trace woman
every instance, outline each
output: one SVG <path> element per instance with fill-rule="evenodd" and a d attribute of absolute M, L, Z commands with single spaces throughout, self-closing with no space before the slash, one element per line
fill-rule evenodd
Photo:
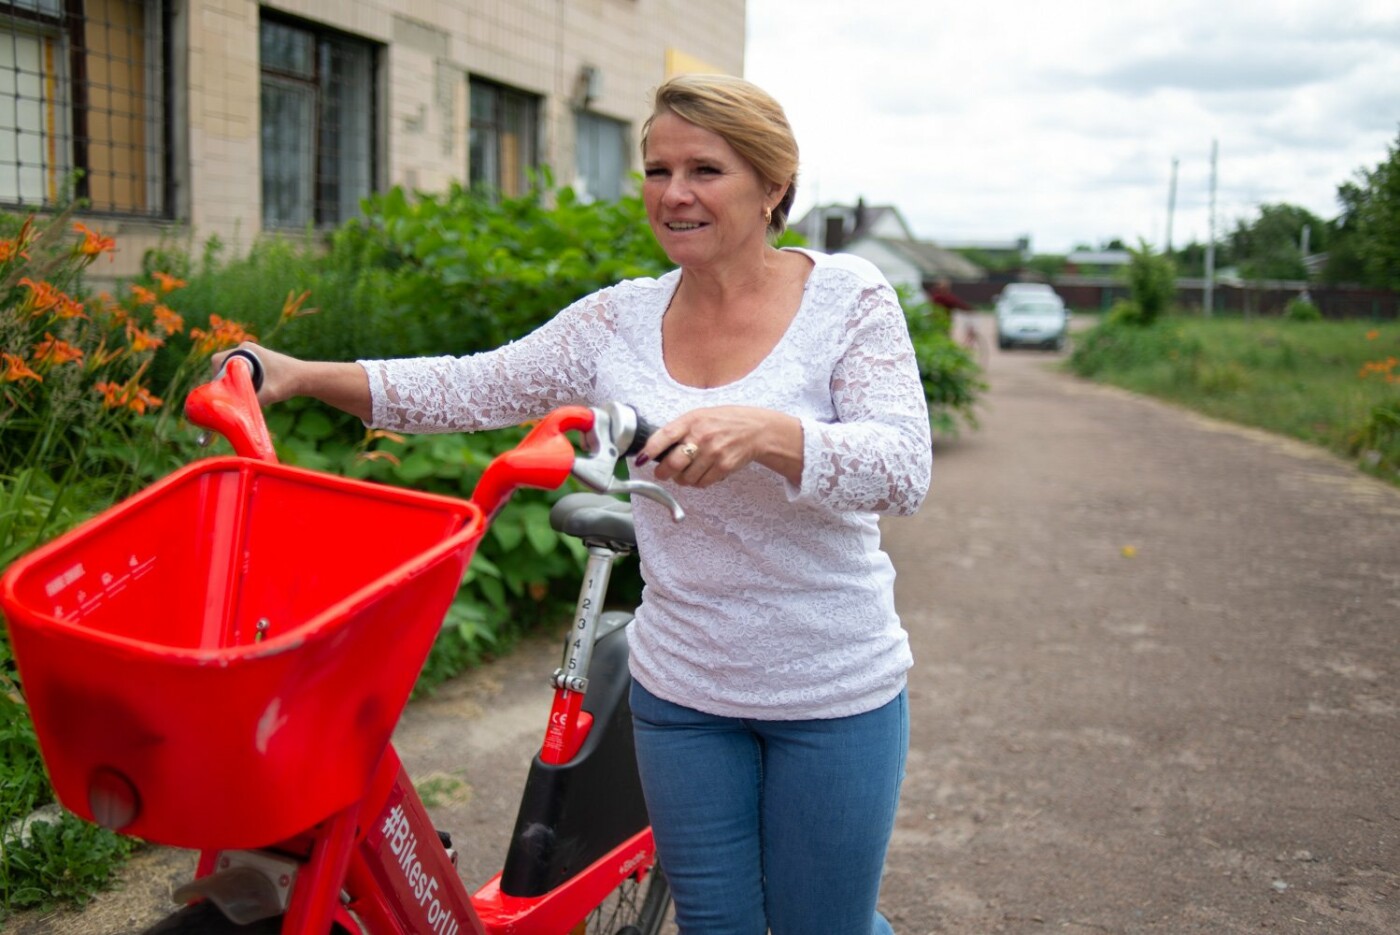
<path fill-rule="evenodd" d="M 629 280 L 581 299 L 524 339 L 475 356 L 336 364 L 305 362 L 266 352 L 265 403 L 305 393 L 354 413 L 373 425 L 407 431 L 449 431 L 514 425 L 567 403 L 633 402 L 657 429 L 633 468 L 671 486 L 689 518 L 674 526 L 664 508 L 643 500 L 634 505 L 645 590 L 631 633 L 634 722 L 638 760 L 661 861 L 673 888 L 678 926 L 685 935 L 866 935 L 891 931 L 875 907 L 907 749 L 907 638 L 894 611 L 892 563 L 879 548 L 877 515 L 914 513 L 928 488 L 931 449 L 924 397 L 901 308 L 887 281 L 863 259 L 772 248 L 793 201 L 798 149 L 781 107 L 758 87 L 727 76 L 682 76 L 663 84 L 643 133 L 644 199 L 651 228 L 678 269 L 658 279 Z"/>

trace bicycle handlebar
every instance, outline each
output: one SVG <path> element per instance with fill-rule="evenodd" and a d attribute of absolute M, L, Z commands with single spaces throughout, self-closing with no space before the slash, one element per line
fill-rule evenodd
<path fill-rule="evenodd" d="M 624 480 L 615 476 L 617 461 L 640 451 L 654 430 L 629 405 L 610 403 L 597 409 L 575 406 L 558 408 L 540 421 L 516 447 L 496 457 L 485 469 L 471 498 L 489 518 L 522 486 L 556 490 L 571 475 L 596 492 L 614 494 L 639 494 L 667 506 L 676 522 L 685 515 L 672 496 L 657 484 L 638 480 Z M 256 394 L 264 378 L 264 365 L 254 352 L 242 347 L 228 355 L 215 378 L 191 391 L 184 406 L 190 422 L 227 437 L 238 455 L 274 463 L 278 461 Z M 580 455 L 564 433 L 571 431 L 583 432 L 585 455 Z"/>
<path fill-rule="evenodd" d="M 231 442 L 237 455 L 271 463 L 278 461 L 256 394 L 263 381 L 264 369 L 262 362 L 253 351 L 238 349 L 228 356 L 213 380 L 192 390 L 186 399 L 185 414 L 192 423 L 221 434 Z"/>

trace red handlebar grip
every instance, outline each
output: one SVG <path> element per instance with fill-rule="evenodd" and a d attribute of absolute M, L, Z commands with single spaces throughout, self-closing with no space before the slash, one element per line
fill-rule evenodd
<path fill-rule="evenodd" d="M 238 455 L 271 463 L 278 461 L 253 384 L 253 363 L 236 353 L 228 358 L 220 372 L 213 380 L 192 390 L 185 400 L 185 415 L 192 423 L 221 434 L 230 441 Z"/>
<path fill-rule="evenodd" d="M 575 447 L 563 434 L 571 430 L 587 431 L 593 427 L 594 417 L 592 410 L 585 407 L 571 406 L 556 409 L 543 419 L 515 448 L 496 457 L 485 469 L 471 497 L 487 516 L 493 515 L 517 488 L 524 486 L 555 490 L 569 477 L 574 463 Z"/>

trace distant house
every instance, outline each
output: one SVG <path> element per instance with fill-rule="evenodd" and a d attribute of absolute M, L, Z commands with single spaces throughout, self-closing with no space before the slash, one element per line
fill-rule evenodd
<path fill-rule="evenodd" d="M 960 281 L 975 281 L 985 278 L 985 272 L 981 267 L 960 255 L 944 249 L 930 242 L 910 239 L 875 237 L 862 237 L 847 245 L 844 251 L 868 259 L 896 286 L 904 285 L 915 291 L 929 289 L 941 280 Z"/>
<path fill-rule="evenodd" d="M 791 227 L 806 238 L 813 247 L 828 252 L 838 252 L 857 237 L 874 236 L 913 239 L 913 232 L 894 206 L 869 206 L 861 199 L 854 205 L 827 204 L 814 207 Z"/>
<path fill-rule="evenodd" d="M 1125 250 L 1075 250 L 1066 255 L 1064 273 L 1071 275 L 1092 276 L 1113 275 L 1127 266 L 1131 260 L 1131 254 Z"/>
<path fill-rule="evenodd" d="M 985 278 L 985 271 L 976 264 L 931 242 L 916 238 L 903 217 L 893 205 L 867 206 L 862 199 L 853 206 L 831 204 L 814 207 L 791 227 L 806 237 L 813 247 L 829 253 L 844 252 L 863 257 L 873 263 L 893 285 L 906 287 L 915 292 L 925 291 L 944 279 L 955 281 L 975 281 Z"/>
<path fill-rule="evenodd" d="M 939 239 L 941 247 L 962 253 L 975 255 L 986 262 L 1000 268 L 1005 266 L 1018 267 L 1032 257 L 1030 236 L 1026 235 L 1013 239 L 987 240 L 959 240 Z"/>

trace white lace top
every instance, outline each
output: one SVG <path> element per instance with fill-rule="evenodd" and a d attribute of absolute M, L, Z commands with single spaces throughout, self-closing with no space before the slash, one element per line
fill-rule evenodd
<path fill-rule="evenodd" d="M 892 289 L 875 267 L 859 257 L 811 253 L 813 264 L 799 310 L 782 339 L 756 369 L 729 385 L 706 389 L 680 384 L 669 375 L 662 357 L 661 322 L 682 274 L 628 281 L 586 296 L 530 335 L 490 352 L 469 356 L 361 362 L 370 377 L 374 426 L 412 432 L 454 431 L 500 427 L 538 418 L 558 405 L 627 401 L 658 427 L 690 409 L 716 405 L 761 406 L 799 416 L 804 432 L 804 464 L 800 487 L 753 463 L 708 489 L 671 486 L 687 517 L 676 525 L 661 505 L 636 497 L 634 511 L 645 590 L 630 636 L 632 672 L 648 690 L 667 700 L 722 716 L 780 719 L 839 717 L 874 710 L 898 695 L 913 660 L 893 602 L 894 567 L 879 546 L 878 513 L 913 514 L 930 483 L 931 442 L 925 400 L 902 311 Z M 632 472 L 652 480 L 650 466 Z"/>

